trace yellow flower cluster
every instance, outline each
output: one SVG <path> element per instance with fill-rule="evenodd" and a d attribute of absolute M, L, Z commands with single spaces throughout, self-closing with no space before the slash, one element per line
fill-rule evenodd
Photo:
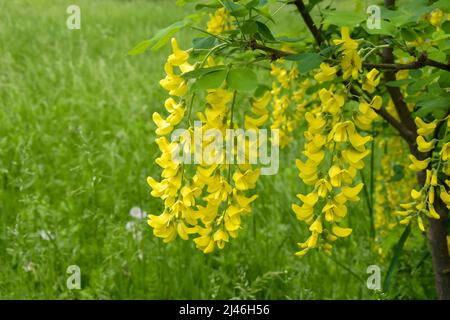
<path fill-rule="evenodd" d="M 188 83 L 180 75 L 172 71 L 177 66 L 182 73 L 194 69 L 188 62 L 189 52 L 179 49 L 176 40 L 172 39 L 173 53 L 169 56 L 165 66 L 166 76 L 159 84 L 172 95 L 165 102 L 165 108 L 169 114 L 165 119 L 157 111 L 152 116 L 156 126 L 156 134 L 161 137 L 156 139 L 161 155 L 155 162 L 162 170 L 160 182 L 149 176 L 147 181 L 152 190 L 151 195 L 164 201 L 164 211 L 159 215 L 149 215 L 148 223 L 153 229 L 153 234 L 168 243 L 179 237 L 184 240 L 188 240 L 190 235 L 196 235 L 193 241 L 198 249 L 206 253 L 212 252 L 216 247 L 222 249 L 230 239 L 236 237 L 241 226 L 241 216 L 250 213 L 250 203 L 256 199 L 258 195 L 246 196 L 247 191 L 255 187 L 261 171 L 253 168 L 246 162 L 235 167 L 225 162 L 226 152 L 218 153 L 216 136 L 208 136 L 207 131 L 214 129 L 221 133 L 227 143 L 226 129 L 233 128 L 232 111 L 236 93 L 223 88 L 208 90 L 206 97 L 206 109 L 196 114 L 201 123 L 201 143 L 197 144 L 194 137 L 196 128 L 189 127 L 186 135 L 181 136 L 178 140 L 170 141 L 166 138 L 183 119 L 185 114 L 185 102 L 183 98 L 187 92 Z M 258 119 L 246 118 L 246 124 L 256 130 L 268 119 L 267 105 L 270 100 L 270 91 L 260 99 L 253 101 L 252 111 L 263 118 Z M 201 154 L 200 160 L 190 167 L 174 157 L 181 150 L 187 150 L 189 154 Z M 248 138 L 237 135 L 236 139 L 248 139 L 243 142 L 249 146 Z M 234 146 L 232 154 L 237 154 L 238 141 Z M 177 102 L 174 97 L 181 100 Z"/>
<path fill-rule="evenodd" d="M 400 136 L 393 136 L 388 139 L 384 139 L 379 141 L 377 150 L 381 151 L 381 162 L 378 169 L 379 173 L 375 175 L 375 189 L 373 195 L 374 225 L 376 232 L 374 247 L 381 257 L 385 257 L 388 252 L 380 245 L 393 228 L 398 225 L 397 216 L 393 215 L 401 201 L 409 197 L 410 191 L 417 183 L 417 178 L 414 172 L 402 169 L 407 166 L 407 145 Z"/>
<path fill-rule="evenodd" d="M 450 157 L 450 143 L 443 140 L 448 139 L 447 134 L 450 123 L 450 117 L 439 121 L 446 121 L 446 127 L 444 137 L 442 141 L 433 138 L 439 120 L 428 123 L 424 121 L 420 118 L 416 116 L 415 121 L 417 128 L 417 137 L 416 141 L 418 150 L 421 152 L 423 159 L 418 159 L 413 155 L 408 155 L 411 162 L 408 168 L 416 172 L 426 171 L 426 176 L 425 183 L 419 190 L 411 189 L 411 202 L 399 205 L 403 209 L 395 212 L 404 218 L 399 223 L 406 224 L 411 222 L 415 218 L 421 231 L 425 232 L 423 216 L 435 219 L 440 219 L 439 213 L 435 209 L 435 200 L 438 195 L 449 209 L 450 207 L 450 196 L 444 184 L 440 184 L 438 177 L 441 171 L 447 178 L 450 174 L 449 155 Z M 434 153 L 436 146 L 441 142 L 442 146 L 438 154 Z M 450 180 L 445 179 L 445 183 L 449 188 L 450 184 Z"/>
<path fill-rule="evenodd" d="M 210 19 L 207 23 L 207 31 L 210 33 L 215 35 L 223 33 L 225 31 L 232 30 L 233 28 L 231 16 L 230 16 L 225 8 L 220 8 L 213 13 L 215 14 L 210 14 Z"/>
<path fill-rule="evenodd" d="M 354 183 L 358 171 L 364 167 L 363 159 L 371 152 L 365 149 L 365 144 L 372 140 L 372 136 L 360 136 L 353 121 L 343 119 L 344 96 L 327 89 L 320 89 L 319 94 L 321 105 L 305 115 L 308 127 L 304 134 L 306 141 L 303 153 L 306 158 L 305 162 L 297 159 L 296 164 L 299 171 L 299 175 L 303 182 L 313 188 L 308 194 L 297 194 L 303 205 L 292 204 L 292 208 L 299 220 L 307 224 L 311 233 L 307 241 L 298 244 L 301 250 L 295 254 L 299 256 L 305 255 L 310 249 L 320 247 L 327 253 L 331 253 L 332 243 L 339 237 L 348 237 L 353 229 L 341 226 L 348 211 L 346 201 L 359 201 L 358 193 L 363 189 L 363 183 Z"/>
<path fill-rule="evenodd" d="M 276 80 L 272 82 L 272 88 L 271 92 L 273 100 L 273 110 L 271 116 L 271 129 L 279 129 L 279 144 L 281 148 L 286 147 L 292 140 L 292 133 L 297 126 L 301 118 L 302 113 L 306 104 L 303 100 L 306 89 L 310 86 L 310 82 L 306 80 L 300 83 L 299 87 L 295 90 L 291 97 L 291 93 L 295 88 L 295 83 L 297 82 L 299 75 L 297 67 L 293 65 L 290 70 L 283 68 L 284 61 L 281 61 L 279 66 L 272 64 L 271 74 L 275 77 Z M 292 105 L 295 105 L 295 110 L 292 110 Z"/>
<path fill-rule="evenodd" d="M 256 131 L 262 126 L 266 123 L 269 118 L 269 113 L 268 106 L 272 100 L 272 96 L 270 91 L 266 91 L 261 97 L 253 100 L 251 110 L 254 115 L 254 117 L 247 115 L 245 117 L 245 129 L 252 129 Z"/>
<path fill-rule="evenodd" d="M 343 79 L 346 80 L 351 76 L 355 80 L 359 77 L 359 73 L 362 68 L 362 60 L 357 51 L 358 47 L 358 42 L 350 37 L 349 31 L 348 27 L 341 27 L 341 39 L 337 39 L 333 41 L 335 45 L 341 45 L 340 51 L 342 52 L 342 57 L 341 66 L 343 70 Z"/>
<path fill-rule="evenodd" d="M 450 20 L 450 14 L 446 14 L 441 10 L 439 9 L 435 9 L 425 17 L 430 23 L 431 24 L 437 28 L 440 28 L 441 24 L 446 20 Z"/>

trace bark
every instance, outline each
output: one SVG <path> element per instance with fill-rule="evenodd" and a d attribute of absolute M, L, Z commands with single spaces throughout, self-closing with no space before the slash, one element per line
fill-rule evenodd
<path fill-rule="evenodd" d="M 428 237 L 427 238 L 431 253 L 435 277 L 436 290 L 439 299 L 444 300 L 450 300 L 450 261 L 446 237 L 447 235 L 447 228 L 446 228 L 449 212 L 445 205 L 440 198 L 436 197 L 435 202 L 435 209 L 439 214 L 441 218 L 439 220 L 429 219 Z"/>

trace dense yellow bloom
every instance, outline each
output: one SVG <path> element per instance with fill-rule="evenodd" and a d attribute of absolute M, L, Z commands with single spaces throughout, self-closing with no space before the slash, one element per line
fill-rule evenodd
<path fill-rule="evenodd" d="M 343 78 L 347 80 L 350 76 L 354 79 L 357 79 L 362 68 L 362 61 L 356 50 L 352 51 L 350 51 L 345 53 L 341 64 L 343 71 L 344 69 Z"/>
<path fill-rule="evenodd" d="M 366 80 L 363 84 L 362 88 L 367 91 L 367 92 L 372 93 L 374 92 L 376 87 L 379 85 L 380 79 L 379 72 L 377 69 L 373 68 L 366 76 Z"/>
<path fill-rule="evenodd" d="M 440 9 L 435 9 L 430 13 L 429 20 L 432 25 L 436 27 L 439 27 L 443 18 L 444 14 L 443 11 L 439 10 Z"/>
<path fill-rule="evenodd" d="M 333 80 L 336 77 L 337 69 L 336 67 L 332 67 L 327 63 L 321 63 L 320 66 L 320 72 L 315 75 L 314 78 L 316 80 L 320 83 Z"/>
<path fill-rule="evenodd" d="M 189 53 L 180 49 L 175 38 L 172 38 L 171 41 L 172 49 L 173 53 L 169 56 L 167 61 L 164 67 L 166 73 L 166 77 L 159 82 L 162 87 L 169 92 L 170 95 L 181 97 L 185 95 L 187 91 L 187 82 L 181 77 L 174 72 L 174 67 L 176 67 L 183 73 L 193 70 L 193 66 L 188 63 Z"/>
<path fill-rule="evenodd" d="M 332 114 L 336 114 L 341 111 L 340 110 L 343 105 L 345 100 L 344 97 L 338 94 L 335 94 L 331 91 L 325 89 L 321 89 L 319 92 L 319 97 L 321 101 L 323 110 Z"/>
<path fill-rule="evenodd" d="M 357 51 L 358 47 L 358 42 L 350 37 L 349 33 L 349 29 L 346 27 L 341 27 L 341 39 L 334 40 L 335 45 L 341 45 L 340 49 L 343 55 L 341 63 L 341 66 L 343 70 L 343 80 L 347 79 L 351 76 L 353 79 L 357 79 L 360 72 L 362 68 L 362 60 Z"/>
<path fill-rule="evenodd" d="M 232 21 L 230 16 L 225 8 L 221 8 L 217 10 L 216 10 L 212 16 L 210 13 L 210 19 L 207 24 L 207 31 L 210 33 L 215 34 L 219 34 L 224 32 L 225 31 L 233 29 L 231 22 Z"/>
<path fill-rule="evenodd" d="M 335 45 L 341 45 L 342 50 L 347 51 L 353 51 L 357 49 L 358 47 L 358 42 L 352 39 L 349 34 L 349 30 L 348 27 L 342 27 L 341 30 L 341 39 L 338 39 L 333 41 Z"/>

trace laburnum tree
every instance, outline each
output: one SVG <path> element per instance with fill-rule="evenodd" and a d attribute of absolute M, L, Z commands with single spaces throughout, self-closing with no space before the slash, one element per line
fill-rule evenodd
<path fill-rule="evenodd" d="M 297 257 L 307 255 L 310 250 L 321 250 L 330 254 L 337 240 L 351 235 L 352 227 L 348 221 L 348 203 L 361 201 L 359 195 L 363 191 L 371 211 L 371 230 L 395 227 L 404 229 L 398 246 L 402 245 L 412 228 L 418 228 L 427 238 L 431 254 L 438 298 L 450 300 L 450 261 L 448 248 L 450 195 L 450 95 L 450 5 L 449 1 L 407 0 L 386 0 L 360 12 L 336 9 L 327 1 L 214 0 L 210 1 L 182 0 L 178 4 L 194 8 L 191 14 L 162 30 L 130 51 L 131 56 L 150 49 L 155 50 L 170 42 L 173 49 L 164 66 L 166 75 L 159 84 L 168 92 L 164 107 L 153 114 L 160 155 L 155 162 L 162 168 L 161 177 L 148 177 L 152 196 L 162 199 L 164 211 L 148 216 L 154 235 L 166 241 L 193 239 L 195 246 L 206 254 L 221 248 L 238 235 L 242 218 L 251 212 L 251 203 L 258 200 L 257 182 L 261 168 L 249 160 L 266 141 L 255 141 L 243 134 L 228 139 L 226 129 L 243 129 L 257 132 L 263 128 L 278 130 L 279 134 L 270 141 L 282 148 L 288 147 L 297 131 L 302 131 L 300 156 L 293 165 L 299 170 L 298 184 L 306 186 L 307 193 L 297 195 L 298 200 L 290 206 L 297 218 L 307 226 L 308 234 L 298 245 Z M 193 143 L 197 129 L 214 129 L 226 138 L 221 143 L 235 148 L 239 139 L 248 149 L 244 163 L 230 164 L 211 145 L 217 143 L 218 136 L 205 136 L 201 143 Z M 290 28 L 282 33 L 273 31 L 282 10 L 295 10 L 309 32 Z M 369 161 L 373 172 L 374 150 L 382 151 L 380 180 L 373 177 L 367 182 L 360 172 Z M 174 37 L 180 29 L 188 29 L 196 34 L 191 48 L 182 50 Z M 173 152 L 177 147 L 191 154 L 200 151 L 205 157 L 189 163 L 174 161 Z M 401 156 L 406 168 L 390 165 L 393 156 Z M 178 127 L 187 131 L 173 140 L 170 135 Z"/>

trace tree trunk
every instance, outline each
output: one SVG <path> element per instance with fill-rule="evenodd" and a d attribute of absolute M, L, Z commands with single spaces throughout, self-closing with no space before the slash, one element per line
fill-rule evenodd
<path fill-rule="evenodd" d="M 449 211 L 439 197 L 436 197 L 434 205 L 441 218 L 439 220 L 433 219 L 429 219 L 429 225 L 427 238 L 431 253 L 435 278 L 436 290 L 439 299 L 444 300 L 450 300 L 450 260 L 446 236 L 447 238 L 447 223 Z"/>

